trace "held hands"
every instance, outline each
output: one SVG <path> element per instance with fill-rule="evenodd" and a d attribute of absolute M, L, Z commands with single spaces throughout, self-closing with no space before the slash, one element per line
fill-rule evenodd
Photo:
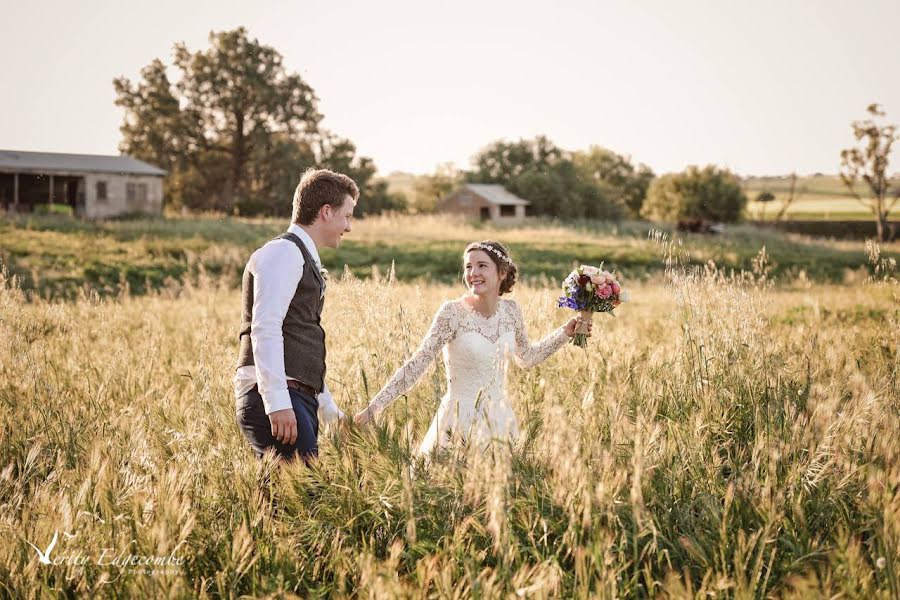
<path fill-rule="evenodd" d="M 362 427 L 368 424 L 374 420 L 374 416 L 368 406 L 355 415 L 353 419 L 354 422 L 357 427 Z"/>
<path fill-rule="evenodd" d="M 271 412 L 268 416 L 270 421 L 272 434 L 275 439 L 280 442 L 287 445 L 293 445 L 296 441 L 298 434 L 297 420 L 293 408 Z M 357 414 L 352 420 L 358 427 L 363 425 L 371 420 L 371 413 L 366 409 Z M 340 430 L 346 431 L 352 421 L 344 413 L 338 411 L 337 419 L 335 423 Z M 365 414 L 369 412 L 368 416 Z"/>
<path fill-rule="evenodd" d="M 565 328 L 565 333 L 569 338 L 574 337 L 578 328 L 583 322 L 581 315 L 576 315 L 578 316 L 573 317 L 566 323 Z M 587 336 L 590 338 L 593 324 L 593 321 L 589 321 L 587 324 Z"/>

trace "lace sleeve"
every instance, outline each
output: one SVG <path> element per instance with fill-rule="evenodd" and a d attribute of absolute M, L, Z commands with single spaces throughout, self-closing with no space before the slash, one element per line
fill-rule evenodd
<path fill-rule="evenodd" d="M 442 348 L 453 339 L 457 324 L 454 318 L 454 309 L 451 302 L 445 302 L 438 311 L 427 334 L 416 351 L 392 377 L 371 401 L 369 407 L 373 414 L 377 414 L 383 410 L 397 398 L 411 388 L 420 378 L 434 360 Z"/>
<path fill-rule="evenodd" d="M 530 368 L 544 361 L 563 346 L 569 339 L 565 332 L 565 325 L 561 326 L 534 344 L 530 343 L 525 325 L 524 317 L 518 304 L 512 300 L 510 307 L 513 317 L 516 345 L 515 360 L 518 365 L 525 368 Z"/>

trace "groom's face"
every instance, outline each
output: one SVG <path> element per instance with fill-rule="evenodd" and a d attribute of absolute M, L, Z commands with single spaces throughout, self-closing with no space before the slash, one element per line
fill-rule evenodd
<path fill-rule="evenodd" d="M 322 234 L 324 238 L 324 245 L 329 247 L 336 248 L 339 246 L 343 235 L 352 231 L 352 215 L 356 204 L 352 197 L 348 194 L 340 206 L 328 205 L 323 206 L 321 215 L 322 223 Z"/>

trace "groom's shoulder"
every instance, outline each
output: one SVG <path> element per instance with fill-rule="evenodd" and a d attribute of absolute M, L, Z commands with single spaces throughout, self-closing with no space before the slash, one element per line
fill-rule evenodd
<path fill-rule="evenodd" d="M 289 239 L 281 237 L 277 237 L 268 241 L 260 247 L 255 250 L 252 256 L 257 257 L 281 256 L 297 254 L 302 254 L 293 241 Z"/>
<path fill-rule="evenodd" d="M 270 272 L 275 269 L 283 273 L 282 269 L 288 268 L 292 271 L 297 268 L 299 273 L 303 268 L 303 255 L 300 251 L 290 240 L 275 238 L 274 240 L 270 240 L 255 250 L 248 260 L 245 269 L 253 273 L 259 273 L 260 268 Z"/>

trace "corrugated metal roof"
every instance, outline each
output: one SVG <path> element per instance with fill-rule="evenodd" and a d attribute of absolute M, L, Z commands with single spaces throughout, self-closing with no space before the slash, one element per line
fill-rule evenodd
<path fill-rule="evenodd" d="M 530 205 L 530 202 L 520 198 L 506 190 L 502 185 L 496 184 L 466 184 L 464 187 L 469 189 L 489 202 L 496 205 L 520 205 L 525 206 Z"/>
<path fill-rule="evenodd" d="M 110 173 L 165 176 L 167 172 L 145 162 L 126 155 L 118 156 L 75 154 L 15 151 L 10 150 L 0 150 L 0 172 L 37 173 L 56 173 L 60 172 L 75 173 Z"/>

